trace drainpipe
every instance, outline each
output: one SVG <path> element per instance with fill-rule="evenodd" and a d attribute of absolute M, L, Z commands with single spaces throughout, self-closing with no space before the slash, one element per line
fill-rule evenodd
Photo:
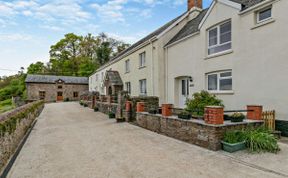
<path fill-rule="evenodd" d="M 153 42 L 151 38 L 149 41 L 151 45 L 151 80 L 152 84 L 151 82 L 152 90 L 152 96 L 155 96 L 154 83 L 154 64 L 153 53 L 154 51 L 153 46 Z"/>

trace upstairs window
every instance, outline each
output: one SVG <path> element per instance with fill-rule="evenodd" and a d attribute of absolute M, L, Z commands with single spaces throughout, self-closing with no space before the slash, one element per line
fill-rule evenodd
<path fill-rule="evenodd" d="M 207 75 L 208 81 L 208 91 L 216 92 L 219 91 L 232 91 L 232 71 L 226 71 L 224 72 L 212 73 Z"/>
<path fill-rule="evenodd" d="M 128 73 L 130 72 L 130 60 L 129 59 L 125 61 L 125 72 Z"/>
<path fill-rule="evenodd" d="M 231 25 L 231 21 L 229 21 L 217 26 L 212 28 L 213 29 L 208 30 L 208 55 L 210 55 L 228 50 L 232 48 L 232 43 L 231 39 L 232 39 Z"/>
<path fill-rule="evenodd" d="M 268 20 L 272 18 L 272 8 L 270 7 L 268 8 L 267 8 L 258 12 L 257 15 L 257 21 L 258 23 Z"/>
<path fill-rule="evenodd" d="M 60 84 L 58 87 L 58 89 L 62 89 L 63 88 Z"/>
<path fill-rule="evenodd" d="M 139 54 L 139 68 L 145 67 L 146 63 L 145 65 L 146 59 L 146 52 L 142 52 L 144 53 Z"/>
<path fill-rule="evenodd" d="M 146 79 L 141 80 L 139 81 L 140 89 L 140 95 L 146 95 L 147 94 L 147 90 L 146 86 L 147 88 L 146 83 Z"/>

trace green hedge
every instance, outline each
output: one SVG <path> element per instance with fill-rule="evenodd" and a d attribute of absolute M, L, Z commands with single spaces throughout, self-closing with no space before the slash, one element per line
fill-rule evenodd
<path fill-rule="evenodd" d="M 12 134 L 16 129 L 17 123 L 18 123 L 23 119 L 27 117 L 29 113 L 34 113 L 38 108 L 44 104 L 44 102 L 43 101 L 39 101 L 32 104 L 32 105 L 22 110 L 18 111 L 19 112 L 10 117 L 2 121 L 0 121 L 0 135 L 1 137 L 5 135 L 7 133 Z"/>

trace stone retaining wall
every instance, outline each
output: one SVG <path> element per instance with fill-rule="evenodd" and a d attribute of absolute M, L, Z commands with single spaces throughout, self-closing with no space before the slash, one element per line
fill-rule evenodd
<path fill-rule="evenodd" d="M 39 116 L 44 107 L 44 102 L 40 101 L 35 101 L 37 102 L 30 103 L 15 109 L 9 112 L 4 113 L 0 115 L 0 173 L 2 172 L 7 162 L 14 153 L 19 144 L 27 131 L 35 119 L 35 118 Z"/>
<path fill-rule="evenodd" d="M 107 114 L 110 112 L 114 113 L 115 115 L 117 111 L 117 106 L 119 105 L 114 103 L 100 102 L 96 101 L 96 104 L 95 104 L 97 108 L 98 108 L 100 112 Z"/>
<path fill-rule="evenodd" d="M 137 103 L 138 102 L 144 102 L 145 104 L 145 108 L 144 110 L 148 112 L 151 109 L 155 109 L 159 108 L 159 99 L 158 97 L 142 96 L 144 97 L 138 96 L 140 97 L 132 97 L 128 100 L 132 102 L 131 115 L 131 119 L 134 120 L 136 119 Z"/>
<path fill-rule="evenodd" d="M 225 121 L 224 125 L 215 125 L 207 124 L 202 120 L 185 120 L 179 119 L 175 116 L 168 117 L 166 118 L 161 115 L 157 114 L 157 115 L 146 113 L 137 113 L 137 123 L 140 127 L 162 134 L 190 143 L 212 150 L 216 151 L 221 149 L 221 140 L 223 139 L 225 131 L 235 129 L 241 129 L 251 125 L 255 127 L 262 125 L 264 121 L 255 121 L 245 120 L 245 122 L 239 123 L 232 123 L 229 121 Z"/>

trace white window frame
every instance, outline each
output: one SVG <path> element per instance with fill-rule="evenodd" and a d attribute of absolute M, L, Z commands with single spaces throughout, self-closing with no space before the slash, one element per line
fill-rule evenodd
<path fill-rule="evenodd" d="M 140 89 L 139 93 L 140 91 L 140 95 L 147 95 L 147 80 L 145 79 L 141 79 L 143 80 L 139 80 L 139 91 Z M 144 92 L 142 91 L 143 87 L 142 85 L 144 84 L 145 82 L 145 90 L 144 88 L 145 91 Z"/>
<path fill-rule="evenodd" d="M 220 53 L 224 53 L 222 52 L 228 51 L 232 49 L 232 21 L 230 20 L 226 20 L 228 21 L 225 21 L 217 25 L 212 27 L 207 30 L 208 37 L 207 42 L 207 52 L 208 56 L 214 55 Z M 231 40 L 228 42 L 227 42 L 220 44 L 220 36 L 221 38 L 220 30 L 220 26 L 227 23 L 230 22 L 231 24 Z M 210 31 L 214 30 L 215 29 L 217 28 L 217 44 L 212 46 L 208 46 L 210 45 Z M 228 44 L 231 43 L 231 48 L 229 49 L 218 52 L 217 52 L 210 54 L 209 55 L 209 50 L 216 47 L 223 46 Z"/>
<path fill-rule="evenodd" d="M 268 6 L 270 7 L 267 7 L 258 11 L 257 12 L 256 18 L 258 18 L 256 20 L 258 24 L 269 20 L 272 19 L 272 6 Z M 260 13 L 266 11 L 270 9 L 271 11 L 271 16 L 265 19 L 261 20 L 260 19 Z"/>
<path fill-rule="evenodd" d="M 129 93 L 127 94 L 131 94 L 131 82 L 127 82 L 125 83 L 126 91 Z M 129 86 L 129 87 L 128 88 L 128 86 Z"/>
<path fill-rule="evenodd" d="M 130 59 L 127 59 L 125 62 L 125 73 L 129 73 L 130 71 Z"/>
<path fill-rule="evenodd" d="M 226 71 L 215 72 L 209 73 L 206 75 L 206 79 L 207 91 L 214 93 L 229 93 L 233 92 L 233 75 L 232 70 L 224 70 Z M 220 90 L 220 81 L 224 79 L 231 79 L 232 81 L 232 86 L 231 90 Z M 216 74 L 217 76 L 217 89 L 215 90 L 209 90 L 209 76 L 214 75 Z M 231 72 L 231 76 L 223 77 L 221 77 L 221 74 L 225 73 L 229 73 L 227 72 Z"/>
<path fill-rule="evenodd" d="M 139 54 L 139 68 L 142 68 L 146 66 L 146 52 L 143 52 Z"/>

